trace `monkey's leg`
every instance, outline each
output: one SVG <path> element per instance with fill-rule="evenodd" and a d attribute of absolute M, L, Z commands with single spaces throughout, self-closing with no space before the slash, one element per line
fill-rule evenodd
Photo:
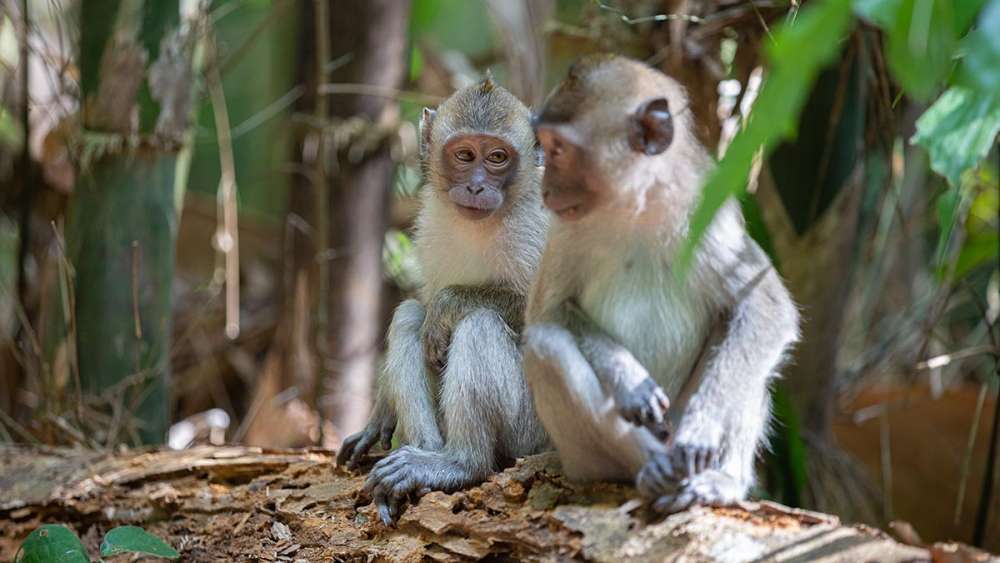
<path fill-rule="evenodd" d="M 651 451 L 662 451 L 662 446 L 647 430 L 633 426 L 620 416 L 613 399 L 602 387 L 592 368 L 579 349 L 576 338 L 566 329 L 556 324 L 540 324 L 527 327 L 524 336 L 524 354 L 525 372 L 537 412 L 558 452 L 566 475 L 577 480 L 632 480 Z"/>
<path fill-rule="evenodd" d="M 437 410 L 431 376 L 428 372 L 424 359 L 421 341 L 421 329 L 425 314 L 424 306 L 418 300 L 410 299 L 400 304 L 395 311 L 388 333 L 385 365 L 380 381 L 380 392 L 388 399 L 398 419 L 402 443 L 429 449 L 441 449 L 443 442 L 436 416 Z"/>
<path fill-rule="evenodd" d="M 411 494 L 437 490 L 452 491 L 480 482 L 497 468 L 497 452 L 505 449 L 504 444 L 516 427 L 516 418 L 524 418 L 524 412 L 530 410 L 530 399 L 524 386 L 520 365 L 520 357 L 513 334 L 495 311 L 477 308 L 456 325 L 448 355 L 447 366 L 443 374 L 440 403 L 447 436 L 444 448 L 437 451 L 408 446 L 395 451 L 374 466 L 366 485 L 379 509 L 380 517 L 388 524 L 396 519 L 401 503 Z"/>

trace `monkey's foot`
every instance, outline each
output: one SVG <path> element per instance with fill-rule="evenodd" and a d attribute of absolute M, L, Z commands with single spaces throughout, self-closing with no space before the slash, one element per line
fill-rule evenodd
<path fill-rule="evenodd" d="M 686 509 L 693 505 L 718 506 L 726 506 L 731 505 L 744 498 L 746 487 L 740 485 L 737 480 L 728 475 L 717 470 L 708 470 L 684 479 L 677 486 L 675 490 L 659 497 L 653 503 L 653 509 L 662 513 L 675 513 Z"/>
<path fill-rule="evenodd" d="M 363 459 L 376 442 L 379 442 L 383 450 L 387 451 L 391 450 L 391 440 L 396 428 L 396 421 L 394 417 L 385 417 L 380 420 L 372 420 L 362 431 L 347 437 L 343 442 L 337 456 L 337 467 L 345 466 L 351 470 L 357 469 Z"/>
<path fill-rule="evenodd" d="M 676 444 L 668 452 L 652 454 L 637 476 L 636 483 L 638 489 L 643 496 L 653 499 L 678 491 L 681 487 L 682 482 L 701 473 L 719 468 L 721 460 L 721 451 L 717 448 Z"/>
<path fill-rule="evenodd" d="M 403 446 L 375 464 L 366 481 L 365 491 L 369 493 L 377 507 L 381 520 L 387 525 L 393 525 L 401 512 L 401 505 L 411 496 L 418 497 L 434 490 L 450 492 L 472 484 L 479 480 L 475 474 L 458 461 L 441 452 L 424 450 L 410 446 Z"/>

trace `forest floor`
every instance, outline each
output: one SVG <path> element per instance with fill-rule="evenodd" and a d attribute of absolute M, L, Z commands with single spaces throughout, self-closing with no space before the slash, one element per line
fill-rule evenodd
<path fill-rule="evenodd" d="M 430 493 L 405 511 L 396 528 L 386 528 L 359 492 L 364 476 L 335 468 L 333 453 L 325 450 L 267 450 L 245 447 L 201 447 L 179 451 L 131 451 L 114 454 L 76 450 L 0 447 L 0 560 L 10 560 L 24 537 L 41 523 L 63 523 L 75 529 L 93 553 L 107 529 L 120 524 L 140 525 L 175 546 L 185 561 L 259 560 L 270 561 L 370 560 L 461 560 L 489 558 L 496 560 L 693 561 L 997 561 L 986 554 L 958 544 L 904 545 L 874 527 L 843 525 L 836 517 L 763 502 L 748 502 L 733 508 L 695 508 L 663 519 L 647 512 L 629 486 L 609 484 L 576 485 L 563 479 L 554 454 L 529 457 L 477 487 L 456 494 Z"/>

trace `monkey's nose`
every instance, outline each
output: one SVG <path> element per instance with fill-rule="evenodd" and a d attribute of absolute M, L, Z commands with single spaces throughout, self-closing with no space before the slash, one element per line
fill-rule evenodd
<path fill-rule="evenodd" d="M 467 186 L 467 190 L 474 195 L 478 195 L 483 192 L 485 188 L 483 186 L 475 185 L 471 184 Z"/>

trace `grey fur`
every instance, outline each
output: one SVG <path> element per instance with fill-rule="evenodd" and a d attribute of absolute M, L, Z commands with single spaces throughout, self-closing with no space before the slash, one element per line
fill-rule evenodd
<path fill-rule="evenodd" d="M 672 512 L 696 503 L 728 504 L 743 498 L 754 482 L 753 460 L 764 440 L 770 413 L 768 387 L 788 349 L 798 339 L 798 311 L 766 255 L 747 234 L 737 203 L 728 201 L 718 213 L 696 253 L 694 263 L 683 282 L 670 268 L 684 237 L 702 179 L 711 170 L 712 160 L 692 134 L 690 116 L 675 116 L 676 135 L 673 144 L 662 155 L 648 156 L 629 153 L 623 126 L 609 106 L 637 107 L 646 98 L 667 95 L 672 107 L 686 107 L 684 90 L 671 79 L 642 65 L 615 56 L 588 62 L 564 90 L 575 96 L 577 113 L 559 126 L 601 132 L 588 138 L 589 148 L 614 193 L 609 203 L 574 221 L 553 221 L 539 272 L 530 295 L 524 338 L 525 370 L 538 413 L 560 455 L 567 475 L 579 479 L 636 479 L 641 492 L 653 500 L 655 509 Z M 603 80 L 622 84 L 624 75 L 636 77 L 629 95 L 602 95 Z M 662 425 L 662 393 L 674 400 Z M 587 64 L 599 70 L 588 76 Z"/>
<path fill-rule="evenodd" d="M 397 417 L 403 446 L 374 465 L 365 484 L 386 524 L 396 521 L 403 501 L 431 490 L 454 490 L 477 483 L 517 457 L 547 449 L 548 441 L 534 410 L 522 370 L 522 360 L 517 345 L 523 322 L 526 294 L 539 261 L 548 219 L 541 203 L 540 189 L 541 171 L 536 162 L 529 110 L 507 91 L 489 81 L 460 90 L 435 111 L 425 111 L 421 124 L 422 156 L 426 182 L 421 195 L 423 206 L 417 220 L 415 243 L 424 279 L 419 298 L 405 302 L 396 310 L 388 337 L 386 363 L 379 382 L 379 403 L 361 436 L 348 438 L 338 459 L 355 468 L 384 426 Z M 509 188 L 503 205 L 492 217 L 476 222 L 463 218 L 446 198 L 446 183 L 440 171 L 441 148 L 453 134 L 484 132 L 503 137 L 521 153 L 517 178 Z"/>

